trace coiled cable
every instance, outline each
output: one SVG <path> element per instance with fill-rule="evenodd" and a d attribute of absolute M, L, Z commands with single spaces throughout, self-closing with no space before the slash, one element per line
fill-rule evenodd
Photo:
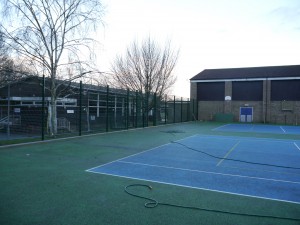
<path fill-rule="evenodd" d="M 168 203 L 160 202 L 157 200 L 153 198 L 147 197 L 134 193 L 129 189 L 132 187 L 139 187 L 146 188 L 150 190 L 154 189 L 150 185 L 144 184 L 131 184 L 126 186 L 125 185 L 124 191 L 128 194 L 137 198 L 147 200 L 144 205 L 147 208 L 154 208 L 159 206 L 160 205 L 173 207 L 187 209 L 198 210 L 216 213 L 228 214 L 240 216 L 255 217 L 263 218 L 276 219 L 287 220 L 296 221 L 300 221 L 300 218 L 284 217 L 271 215 L 253 214 L 247 213 L 235 212 L 223 210 L 210 209 L 202 207 L 188 206 L 177 204 Z"/>

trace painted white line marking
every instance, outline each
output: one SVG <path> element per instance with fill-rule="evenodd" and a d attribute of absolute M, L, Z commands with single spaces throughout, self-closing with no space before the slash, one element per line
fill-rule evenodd
<path fill-rule="evenodd" d="M 294 141 L 294 144 L 299 151 L 300 149 L 300 148 Z"/>
<path fill-rule="evenodd" d="M 286 132 L 282 127 L 281 125 L 280 128 L 285 134 Z"/>
<path fill-rule="evenodd" d="M 100 165 L 97 166 L 86 170 L 88 172 L 92 172 L 89 170 L 93 170 L 95 169 L 112 163 L 117 162 L 124 159 L 138 155 L 154 150 L 158 149 L 159 148 L 165 146 L 173 144 L 171 143 L 167 143 L 162 145 L 161 145 L 153 148 L 142 151 L 138 153 L 133 154 L 119 159 L 114 160 L 110 162 Z M 190 138 L 197 136 L 198 134 L 194 135 L 181 139 L 175 141 L 180 141 Z"/>
<path fill-rule="evenodd" d="M 221 126 L 220 126 L 216 128 L 212 129 L 212 131 L 220 129 L 224 127 L 232 125 L 233 124 L 226 124 Z"/>
<path fill-rule="evenodd" d="M 226 168 L 238 170 L 253 171 L 262 172 L 273 173 L 283 175 L 281 174 L 286 174 L 290 175 L 299 176 L 300 178 L 300 174 L 289 172 L 278 171 L 272 170 L 260 169 L 256 169 L 244 167 L 230 166 L 226 165 L 225 167 L 223 164 L 222 168 Z M 202 162 L 204 162 L 203 160 Z"/>
<path fill-rule="evenodd" d="M 239 144 L 241 141 L 238 141 L 227 153 L 223 158 L 223 160 L 222 158 L 216 166 L 219 166 L 231 153 Z"/>
<path fill-rule="evenodd" d="M 150 164 L 138 163 L 127 161 L 119 161 L 116 163 L 123 163 L 135 165 L 139 165 L 153 167 L 160 168 L 177 170 L 193 172 L 199 173 L 214 174 L 214 175 L 227 176 L 243 178 L 252 179 L 264 180 L 268 181 L 279 182 L 287 183 L 300 184 L 300 182 L 291 181 L 274 179 L 258 177 L 247 176 L 241 175 L 228 174 L 224 173 L 215 172 L 199 170 L 189 169 L 177 167 L 163 166 Z"/>
<path fill-rule="evenodd" d="M 199 137 L 212 138 L 217 139 L 215 138 L 222 139 L 234 140 L 238 141 L 240 140 L 255 141 L 253 140 L 257 141 L 272 142 L 284 142 L 289 143 L 293 141 L 299 141 L 295 139 L 281 139 L 271 138 L 253 137 L 246 137 L 230 136 L 212 135 L 198 134 L 193 136 L 197 136 L 198 135 Z"/>
<path fill-rule="evenodd" d="M 291 203 L 300 205 L 300 202 L 291 201 L 273 198 L 261 197 L 262 196 L 249 195 L 231 192 L 222 191 L 214 189 L 210 189 L 199 187 L 190 186 L 171 183 L 158 181 L 154 180 L 138 178 L 134 177 L 125 176 L 112 174 L 100 172 L 91 171 L 87 171 L 92 173 L 105 175 L 112 176 L 120 178 L 124 178 L 129 179 L 143 181 L 152 182 L 162 184 L 175 186 L 180 187 L 189 188 L 199 190 L 215 192 L 224 194 L 228 194 L 246 197 L 256 198 L 259 199 L 276 201 L 280 202 Z"/>

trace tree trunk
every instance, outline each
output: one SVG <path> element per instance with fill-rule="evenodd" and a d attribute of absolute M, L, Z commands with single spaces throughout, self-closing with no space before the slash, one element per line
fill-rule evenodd
<path fill-rule="evenodd" d="M 51 132 L 51 136 L 55 136 L 57 133 L 57 111 L 56 100 L 54 100 L 52 106 L 51 104 L 52 112 L 52 116 L 51 120 L 53 131 Z"/>
<path fill-rule="evenodd" d="M 48 120 L 49 132 L 51 136 L 55 136 L 57 133 L 57 107 L 55 98 L 52 96 L 50 104 L 48 108 Z"/>

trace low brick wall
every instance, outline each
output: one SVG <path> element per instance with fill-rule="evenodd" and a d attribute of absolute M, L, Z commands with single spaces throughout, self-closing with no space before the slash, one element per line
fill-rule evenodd
<path fill-rule="evenodd" d="M 283 108 L 282 101 L 273 101 L 268 104 L 264 103 L 261 101 L 232 101 L 228 102 L 224 101 L 198 101 L 198 120 L 207 121 L 212 121 L 215 115 L 220 113 L 229 114 L 234 114 L 234 119 L 233 117 L 234 122 L 240 122 L 240 107 L 253 107 L 253 122 L 258 123 L 273 123 L 277 124 L 298 125 L 300 124 L 300 102 L 288 102 L 288 106 L 293 108 L 290 110 Z"/>
<path fill-rule="evenodd" d="M 212 121 L 214 117 L 215 114 L 220 113 L 224 113 L 224 102 L 222 101 L 199 101 L 198 104 L 198 120 L 203 121 Z"/>
<path fill-rule="evenodd" d="M 289 101 L 288 103 L 289 107 L 284 107 L 283 102 L 281 101 L 272 101 L 270 104 L 270 123 L 282 124 L 293 125 L 299 125 L 300 123 L 300 102 L 294 101 Z"/>

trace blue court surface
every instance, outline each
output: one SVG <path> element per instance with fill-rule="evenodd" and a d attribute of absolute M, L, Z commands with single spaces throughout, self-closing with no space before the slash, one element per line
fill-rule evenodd
<path fill-rule="evenodd" d="M 284 134 L 293 134 L 300 135 L 300 126 L 284 126 L 268 125 L 248 124 L 228 124 L 221 126 L 214 129 L 212 130 L 216 131 L 221 131 L 240 132 L 250 132 L 265 133 Z"/>
<path fill-rule="evenodd" d="M 241 137 L 236 137 L 201 135 L 196 135 L 164 145 L 124 158 L 87 170 L 89 172 L 162 183 L 187 187 L 248 196 L 291 202 L 300 204 L 300 140 L 287 140 Z"/>

